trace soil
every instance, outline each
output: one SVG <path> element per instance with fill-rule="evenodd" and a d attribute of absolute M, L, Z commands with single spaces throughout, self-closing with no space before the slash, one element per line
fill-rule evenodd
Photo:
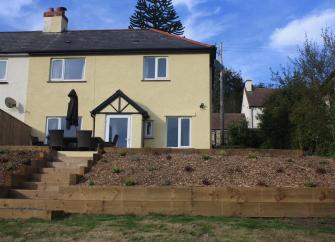
<path fill-rule="evenodd" d="M 255 187 L 257 186 L 270 187 L 328 187 L 335 188 L 335 162 L 333 159 L 321 157 L 303 157 L 299 158 L 285 157 L 261 157 L 251 153 L 247 156 L 236 156 L 193 154 L 174 153 L 168 154 L 163 153 L 143 154 L 129 154 L 125 153 L 106 153 L 80 181 L 80 185 L 119 185 L 132 186 L 136 185 L 145 186 L 225 186 Z"/>
<path fill-rule="evenodd" d="M 29 165 L 31 164 L 31 160 L 39 157 L 40 156 L 40 152 L 34 151 L 20 151 L 4 150 L 0 149 L 0 184 L 4 183 L 4 176 L 6 172 L 14 172 L 22 166 L 25 165 Z"/>

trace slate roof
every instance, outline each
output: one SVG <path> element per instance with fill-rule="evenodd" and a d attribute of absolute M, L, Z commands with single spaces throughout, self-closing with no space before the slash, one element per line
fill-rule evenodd
<path fill-rule="evenodd" d="M 126 29 L 122 30 L 86 30 L 68 31 L 60 33 L 45 33 L 40 31 L 20 32 L 0 32 L 0 54 L 26 53 L 31 54 L 40 54 L 85 53 L 104 53 L 137 52 L 171 51 L 209 52 L 215 54 L 215 46 L 205 44 L 167 33 L 157 30 L 152 29 L 148 30 L 131 30 Z"/>
<path fill-rule="evenodd" d="M 266 88 L 255 88 L 251 91 L 246 91 L 246 94 L 249 105 L 249 107 L 263 107 L 266 100 L 274 91 L 274 89 Z"/>
<path fill-rule="evenodd" d="M 244 119 L 245 119 L 245 115 L 240 113 L 225 113 L 224 116 L 224 129 L 228 129 L 230 125 L 234 123 L 239 122 Z M 220 113 L 212 113 L 211 121 L 211 125 L 213 130 L 221 130 L 221 127 L 220 122 L 221 124 L 220 117 Z"/>

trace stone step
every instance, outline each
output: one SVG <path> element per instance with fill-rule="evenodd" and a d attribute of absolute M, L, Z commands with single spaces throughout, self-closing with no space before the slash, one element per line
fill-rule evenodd
<path fill-rule="evenodd" d="M 45 174 L 73 174 L 84 175 L 83 172 L 84 170 L 85 172 L 85 167 L 74 168 L 68 167 L 70 168 L 58 168 L 52 167 L 50 168 L 42 168 L 40 169 L 40 173 Z"/>
<path fill-rule="evenodd" d="M 37 173 L 32 175 L 32 181 L 38 182 L 51 183 L 56 183 L 54 184 L 60 183 L 64 183 L 68 185 L 72 185 L 76 184 L 79 176 L 80 175 L 72 174 L 55 173 L 45 174 Z"/>
<path fill-rule="evenodd" d="M 9 198 L 24 199 L 42 199 L 55 200 L 60 198 L 60 195 L 58 191 L 54 191 L 36 190 L 32 190 L 14 189 L 10 189 L 8 193 Z"/>
<path fill-rule="evenodd" d="M 22 184 L 22 188 L 27 189 L 41 190 L 46 191 L 59 191 L 59 187 L 61 186 L 65 186 L 69 185 L 65 183 L 53 183 L 35 182 L 23 182 Z"/>
<path fill-rule="evenodd" d="M 54 212 L 52 211 L 38 209 L 24 208 L 0 208 L 0 218 L 3 219 L 32 219 L 32 218 L 36 219 L 51 220 L 54 216 Z"/>

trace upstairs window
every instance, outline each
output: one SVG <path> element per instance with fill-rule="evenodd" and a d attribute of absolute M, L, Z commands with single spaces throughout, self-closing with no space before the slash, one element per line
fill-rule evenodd
<path fill-rule="evenodd" d="M 51 70 L 50 77 L 51 81 L 80 81 L 84 79 L 84 75 L 85 59 L 83 58 L 72 58 L 70 59 L 52 59 L 51 64 Z"/>
<path fill-rule="evenodd" d="M 166 57 L 145 57 L 144 60 L 144 80 L 166 80 L 168 77 L 168 58 Z"/>
<path fill-rule="evenodd" d="M 6 81 L 7 77 L 7 60 L 0 60 L 0 82 Z"/>

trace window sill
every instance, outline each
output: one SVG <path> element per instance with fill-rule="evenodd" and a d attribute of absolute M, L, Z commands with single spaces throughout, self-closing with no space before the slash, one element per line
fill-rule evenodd
<path fill-rule="evenodd" d="M 140 81 L 145 82 L 169 82 L 172 80 L 168 79 L 143 79 Z"/>
<path fill-rule="evenodd" d="M 53 81 L 50 80 L 46 82 L 49 83 L 86 83 L 87 81 L 86 80 L 74 81 L 76 80 L 64 81 Z"/>
<path fill-rule="evenodd" d="M 0 85 L 3 84 L 10 84 L 6 81 L 0 81 Z"/>
<path fill-rule="evenodd" d="M 155 137 L 144 137 L 144 139 L 151 140 L 155 139 L 153 138 Z"/>

